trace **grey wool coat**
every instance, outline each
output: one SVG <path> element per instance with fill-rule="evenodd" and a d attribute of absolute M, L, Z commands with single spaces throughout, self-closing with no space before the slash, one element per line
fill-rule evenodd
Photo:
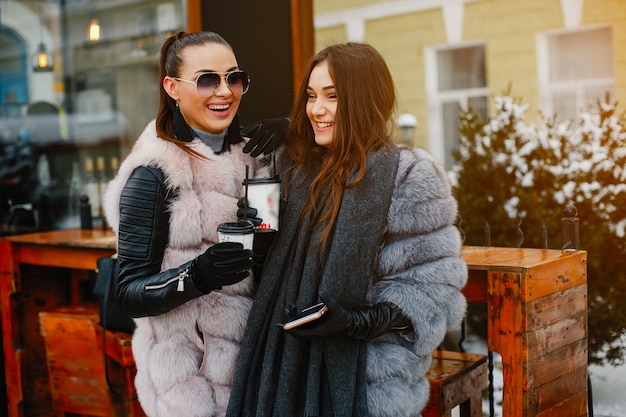
<path fill-rule="evenodd" d="M 338 225 L 328 260 L 322 267 L 324 271 L 312 271 L 310 275 L 305 265 L 299 293 L 310 292 L 311 280 L 320 279 L 320 288 L 337 288 L 334 293 L 340 303 L 356 302 L 354 294 L 362 291 L 351 286 L 364 284 L 362 303 L 375 304 L 387 302 L 396 305 L 411 321 L 415 333 L 390 332 L 365 344 L 364 362 L 360 358 L 362 350 L 351 344 L 331 340 L 319 342 L 325 344 L 324 353 L 327 364 L 331 386 L 342 387 L 341 381 L 366 381 L 364 396 L 349 397 L 349 391 L 333 395 L 333 416 L 370 417 L 419 417 L 429 397 L 429 384 L 425 376 L 431 362 L 431 352 L 440 345 L 447 331 L 459 325 L 466 312 L 466 301 L 461 291 L 467 279 L 467 267 L 460 254 L 462 244 L 459 231 L 454 224 L 457 214 L 457 205 L 444 169 L 426 151 L 400 146 L 393 161 L 371 154 L 364 183 L 346 191 L 338 219 L 348 223 L 348 227 Z M 291 417 L 291 410 L 303 407 L 292 403 L 302 397 L 295 394 L 290 399 L 283 395 L 283 389 L 301 391 L 308 398 L 315 398 L 315 383 L 307 389 L 306 376 L 290 387 L 284 386 L 291 377 L 272 373 L 286 362 L 287 369 L 295 369 L 284 358 L 293 356 L 291 349 L 301 349 L 278 330 L 275 324 L 283 299 L 285 275 L 279 277 L 281 268 L 287 272 L 294 259 L 283 259 L 283 254 L 306 238 L 297 226 L 297 204 L 291 200 L 302 201 L 301 194 L 288 195 L 286 219 L 281 212 L 281 229 L 268 258 L 243 342 L 227 416 L 240 417 L 256 416 Z M 378 183 L 384 177 L 384 189 L 392 188 L 388 202 L 370 203 L 372 190 L 381 187 Z M 259 380 L 259 366 L 263 369 L 261 375 L 273 375 L 274 381 Z M 357 367 L 344 366 L 344 361 L 354 363 L 354 353 L 359 355 Z M 273 401 L 269 384 L 279 384 Z M 278 353 L 272 355 L 273 346 L 280 346 Z M 317 415 L 315 411 L 305 411 L 306 415 Z M 363 213 L 362 206 L 372 209 Z M 319 343 L 313 340 L 311 350 Z M 365 362 L 365 371 L 359 366 Z"/>

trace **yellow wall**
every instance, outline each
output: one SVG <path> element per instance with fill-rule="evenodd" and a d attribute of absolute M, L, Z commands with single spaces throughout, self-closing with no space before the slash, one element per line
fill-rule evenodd
<path fill-rule="evenodd" d="M 530 121 L 539 122 L 540 97 L 537 61 L 537 40 L 539 34 L 565 29 L 560 0 L 477 0 L 464 3 L 462 41 L 480 41 L 485 42 L 487 82 L 491 95 L 499 95 L 511 88 L 511 94 L 531 105 L 527 115 Z M 415 138 L 415 145 L 428 148 L 428 106 L 426 88 L 424 54 L 425 48 L 447 44 L 442 8 L 438 7 L 384 18 L 365 21 L 365 40 L 377 48 L 384 56 L 395 80 L 399 99 L 398 112 L 410 112 L 418 118 L 419 124 Z M 626 103 L 626 48 L 621 47 L 626 43 L 626 0 L 584 0 L 580 27 L 593 25 L 610 24 L 612 28 L 615 88 L 615 98 L 620 103 Z M 314 13 L 326 13 L 354 8 L 357 13 L 361 7 L 388 2 L 382 1 L 351 0 L 314 0 Z M 316 51 L 330 43 L 347 40 L 346 30 L 340 25 L 331 28 L 316 30 Z"/>
<path fill-rule="evenodd" d="M 614 65 L 613 69 L 615 97 L 620 104 L 619 105 L 623 113 L 626 105 L 626 48 L 623 47 L 626 45 L 626 1 L 622 0 L 587 0 L 584 4 L 581 25 L 592 25 L 606 23 L 611 23 L 613 42 L 613 61 Z"/>
<path fill-rule="evenodd" d="M 536 110 L 539 106 L 539 89 L 537 65 L 537 33 L 558 28 L 563 26 L 559 0 L 536 0 L 514 1 L 487 0 L 466 4 L 463 37 L 467 39 L 484 39 L 486 46 L 486 64 L 489 90 L 494 95 L 499 95 L 511 87 L 511 94 L 516 97 L 521 97 L 525 103 L 530 104 L 529 117 L 538 116 Z"/>
<path fill-rule="evenodd" d="M 347 37 L 346 32 L 344 26 L 334 26 L 334 27 L 322 29 L 315 31 L 315 52 L 316 52 L 322 49 L 326 46 L 337 43 L 341 43 L 347 41 Z"/>
<path fill-rule="evenodd" d="M 317 0 L 313 0 L 313 9 L 314 13 L 318 13 L 338 10 L 363 6 L 380 3 L 380 0 Z"/>
<path fill-rule="evenodd" d="M 419 123 L 415 133 L 415 144 L 420 147 L 428 148 L 428 105 L 425 87 L 426 83 L 424 68 L 424 48 L 429 45 L 442 43 L 446 40 L 440 10 L 431 10 L 420 13 L 415 13 L 389 18 L 370 21 L 366 26 L 366 40 L 379 50 L 384 57 L 389 67 L 395 82 L 398 94 L 398 113 L 408 112 L 416 116 Z"/>

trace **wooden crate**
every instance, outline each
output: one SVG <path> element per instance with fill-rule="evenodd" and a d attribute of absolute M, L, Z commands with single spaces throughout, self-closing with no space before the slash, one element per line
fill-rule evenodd
<path fill-rule="evenodd" d="M 528 250 L 501 249 L 498 256 L 493 255 L 482 266 L 487 271 L 488 293 L 488 348 L 501 354 L 503 369 L 503 399 L 502 410 L 505 417 L 529 416 L 536 417 L 586 417 L 588 412 L 587 362 L 588 342 L 586 264 L 586 253 L 582 251 Z"/>
<path fill-rule="evenodd" d="M 110 384 L 119 397 L 115 398 L 112 396 L 111 400 L 112 408 L 112 415 L 122 417 L 146 417 L 136 397 L 136 391 L 134 385 L 134 380 L 136 373 L 136 369 L 131 346 L 132 334 L 124 332 L 110 331 L 106 331 L 106 337 L 103 338 L 102 327 L 98 325 L 97 330 L 99 335 L 98 342 L 100 350 L 104 344 L 106 348 L 107 361 L 106 365 Z"/>
<path fill-rule="evenodd" d="M 72 413 L 93 416 L 109 416 L 111 409 L 106 381 L 104 375 L 104 359 L 102 350 L 97 343 L 96 326 L 99 320 L 98 308 L 96 304 L 83 304 L 59 307 L 39 312 L 41 333 L 44 338 L 53 409 L 65 413 Z"/>
<path fill-rule="evenodd" d="M 552 416 L 556 417 L 564 415 L 587 417 L 588 403 L 588 379 L 587 362 L 588 358 L 587 297 L 586 283 L 530 301 L 527 306 L 527 332 L 524 336 L 525 352 L 529 359 L 521 369 L 529 385 L 536 388 L 526 394 L 527 415 L 546 417 Z"/>
<path fill-rule="evenodd" d="M 487 355 L 438 350 L 433 353 L 433 358 L 430 368 L 426 375 L 430 384 L 430 395 L 428 403 L 422 413 L 423 417 L 434 417 L 451 416 L 451 410 L 460 405 L 460 415 L 464 417 L 482 417 L 482 391 L 489 386 Z"/>
<path fill-rule="evenodd" d="M 8 412 L 8 416 L 19 415 L 34 417 L 49 417 L 52 410 L 52 402 L 50 392 L 44 340 L 40 331 L 38 316 L 41 311 L 70 303 L 68 287 L 70 282 L 70 275 L 68 270 L 61 268 L 44 268 L 40 266 L 24 264 L 19 267 L 21 275 L 27 275 L 28 279 L 21 282 L 18 292 L 11 294 L 10 301 L 7 305 L 12 310 L 17 312 L 14 316 L 14 328 L 8 327 L 2 329 L 2 335 L 5 341 L 5 346 L 11 346 L 14 350 L 8 349 L 4 351 L 5 355 L 6 373 L 1 374 L 6 381 L 7 402 L 0 401 L 2 405 L 7 404 L 16 392 L 21 393 L 21 400 L 19 404 L 19 413 Z M 10 365 L 16 363 L 19 367 L 19 371 Z M 17 372 L 21 373 L 20 377 L 13 379 Z M 10 356 L 15 362 L 11 362 L 6 360 Z M 13 334 L 11 330 L 20 332 Z M 6 344 L 10 339 L 10 345 Z"/>

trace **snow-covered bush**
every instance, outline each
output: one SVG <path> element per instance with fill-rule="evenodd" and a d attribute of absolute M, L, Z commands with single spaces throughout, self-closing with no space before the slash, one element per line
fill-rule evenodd
<path fill-rule="evenodd" d="M 460 208 L 460 227 L 464 230 L 467 245 L 485 245 L 487 224 L 492 246 L 543 247 L 546 241 L 549 248 L 562 248 L 560 221 L 568 204 L 576 206 L 580 224 L 580 248 L 588 251 L 589 335 L 590 363 L 623 363 L 626 350 L 619 337 L 626 332 L 626 260 L 626 121 L 608 95 L 573 121 L 558 121 L 557 117 L 542 116 L 541 124 L 537 127 L 524 121 L 528 106 L 506 94 L 494 98 L 494 111 L 485 122 L 471 110 L 461 112 L 459 127 L 461 138 L 455 166 L 450 173 Z M 524 233 L 520 238 L 519 229 Z"/>

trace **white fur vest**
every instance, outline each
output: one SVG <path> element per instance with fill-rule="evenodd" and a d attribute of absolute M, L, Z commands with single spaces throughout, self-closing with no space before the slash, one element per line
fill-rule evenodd
<path fill-rule="evenodd" d="M 133 338 L 133 353 L 137 369 L 135 383 L 140 402 L 149 417 L 208 417 L 224 415 L 231 387 L 235 363 L 252 302 L 253 280 L 249 278 L 240 283 L 192 300 L 169 312 L 157 316 L 134 319 L 137 325 Z M 212 150 L 197 139 L 189 144 L 207 159 L 191 156 L 175 145 L 157 137 L 154 122 L 150 122 L 121 165 L 117 176 L 110 182 L 105 195 L 105 212 L 108 222 L 117 234 L 119 223 L 119 202 L 121 192 L 133 170 L 139 166 L 155 165 L 164 171 L 167 189 L 179 190 L 170 206 L 169 239 L 162 262 L 161 271 L 173 268 L 195 258 L 217 242 L 217 227 L 219 223 L 236 220 L 237 200 L 244 195 L 242 183 L 248 164 L 251 178 L 258 174 L 255 160 L 241 151 L 245 142 L 230 146 L 230 151 L 215 156 Z"/>

